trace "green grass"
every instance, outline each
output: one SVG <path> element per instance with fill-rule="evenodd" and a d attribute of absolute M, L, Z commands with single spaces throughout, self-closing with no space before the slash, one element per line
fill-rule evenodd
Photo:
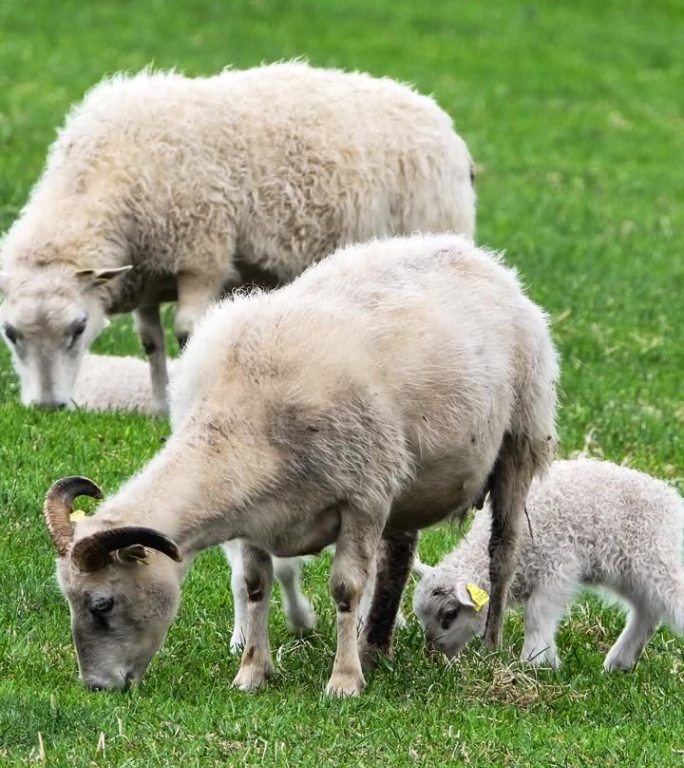
<path fill-rule="evenodd" d="M 563 361 L 561 431 L 563 455 L 582 450 L 649 471 L 680 485 L 684 484 L 683 404 L 684 340 L 684 5 L 673 0 L 420 3 L 409 0 L 171 0 L 100 2 L 0 1 L 0 232 L 11 224 L 41 168 L 47 146 L 70 103 L 104 74 L 151 63 L 204 75 L 232 62 L 240 67 L 292 56 L 307 56 L 313 64 L 357 68 L 409 80 L 435 95 L 455 120 L 479 164 L 479 241 L 506 250 L 537 300 L 549 308 Z M 88 694 L 78 686 L 67 612 L 53 579 L 53 556 L 41 519 L 41 498 L 53 478 L 78 472 L 92 475 L 110 492 L 154 454 L 167 425 L 138 416 L 32 413 L 19 407 L 8 355 L 0 352 L 0 719 L 0 765 L 139 766 L 289 765 L 666 766 L 684 763 L 684 643 L 660 630 L 634 675 L 602 675 L 601 659 L 621 628 L 619 614 L 592 601 L 577 605 L 558 636 L 564 665 L 558 673 L 531 673 L 515 662 L 523 634 L 519 615 L 510 617 L 504 650 L 496 657 L 482 657 L 474 647 L 454 666 L 426 653 L 414 621 L 398 637 L 395 656 L 370 676 L 368 691 L 356 701 L 328 701 L 322 694 L 334 649 L 333 614 L 326 588 L 327 558 L 308 566 L 305 585 L 321 616 L 318 632 L 304 642 L 289 639 L 278 608 L 271 619 L 277 671 L 266 690 L 252 698 L 229 689 L 238 664 L 227 652 L 232 607 L 225 567 L 216 551 L 200 556 L 187 582 L 181 614 L 142 686 L 128 695 Z M 97 342 L 98 351 L 137 352 L 129 320 L 122 319 Z M 452 546 L 457 532 L 442 528 L 425 535 L 422 556 L 431 561 Z"/>

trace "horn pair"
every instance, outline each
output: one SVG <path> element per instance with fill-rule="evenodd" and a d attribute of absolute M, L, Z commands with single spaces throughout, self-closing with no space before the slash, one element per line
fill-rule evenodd
<path fill-rule="evenodd" d="M 81 571 L 90 572 L 98 570 L 113 562 L 113 554 L 116 550 L 136 544 L 157 550 L 179 563 L 182 559 L 181 553 L 175 542 L 161 532 L 149 528 L 137 526 L 129 526 L 100 531 L 76 542 L 72 547 L 73 533 L 70 517 L 73 510 L 73 502 L 76 497 L 83 495 L 98 499 L 104 498 L 100 488 L 92 481 L 84 477 L 74 476 L 56 481 L 45 496 L 44 513 L 48 531 L 60 557 L 64 557 L 71 552 L 72 561 Z"/>

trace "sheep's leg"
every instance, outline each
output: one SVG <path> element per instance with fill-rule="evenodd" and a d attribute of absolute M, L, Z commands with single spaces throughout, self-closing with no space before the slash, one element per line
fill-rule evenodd
<path fill-rule="evenodd" d="M 231 589 L 233 598 L 234 614 L 233 630 L 230 642 L 230 653 L 237 653 L 244 648 L 247 631 L 248 597 L 241 552 L 240 540 L 231 540 L 221 545 L 231 570 Z"/>
<path fill-rule="evenodd" d="M 331 593 L 337 607 L 337 649 L 332 672 L 326 691 L 329 695 L 342 696 L 354 696 L 360 693 L 365 684 L 360 661 L 357 631 L 358 607 L 369 577 L 387 514 L 373 515 L 347 506 L 342 512 L 341 527 L 337 541 L 330 582 Z"/>
<path fill-rule="evenodd" d="M 167 397 L 168 377 L 164 333 L 161 321 L 159 304 L 136 308 L 134 312 L 135 325 L 150 365 L 151 381 L 153 398 L 156 411 L 162 414 L 167 413 Z"/>
<path fill-rule="evenodd" d="M 275 578 L 280 582 L 284 610 L 289 630 L 295 634 L 300 634 L 315 627 L 316 619 L 311 604 L 302 591 L 299 578 L 301 561 L 299 558 L 279 558 L 273 557 Z"/>
<path fill-rule="evenodd" d="M 533 590 L 525 606 L 525 638 L 521 657 L 523 661 L 536 665 L 548 665 L 556 669 L 559 664 L 555 641 L 555 635 L 558 622 L 563 614 L 566 606 L 575 591 L 571 585 L 560 585 L 555 584 L 538 584 Z"/>
<path fill-rule="evenodd" d="M 366 669 L 373 664 L 379 655 L 389 652 L 396 620 L 404 588 L 412 567 L 417 543 L 417 532 L 410 531 L 382 540 L 378 551 L 377 566 L 373 595 L 369 611 L 365 618 L 363 638 L 361 645 L 361 657 L 363 665 Z"/>
<path fill-rule="evenodd" d="M 492 649 L 499 648 L 507 595 L 517 563 L 519 533 L 524 512 L 524 507 L 531 482 L 537 470 L 537 465 L 528 441 L 506 434 L 491 477 L 490 493 L 492 514 L 492 526 L 489 546 L 491 595 L 484 636 L 485 644 Z"/>
<path fill-rule="evenodd" d="M 242 544 L 242 559 L 248 599 L 247 614 L 247 630 L 244 649 L 239 670 L 233 682 L 234 686 L 246 691 L 252 691 L 262 686 L 273 670 L 268 635 L 268 613 L 273 577 L 273 563 L 269 554 L 257 548 Z"/>
<path fill-rule="evenodd" d="M 183 349 L 198 320 L 213 301 L 221 295 L 225 276 L 216 274 L 198 274 L 185 272 L 177 275 L 177 302 L 175 322 L 175 332 L 180 348 Z"/>
<path fill-rule="evenodd" d="M 624 630 L 605 658 L 603 667 L 605 671 L 628 671 L 634 668 L 640 657 L 645 646 L 656 630 L 660 622 L 660 612 L 657 606 L 649 605 L 645 600 L 639 600 L 634 603 Z"/>

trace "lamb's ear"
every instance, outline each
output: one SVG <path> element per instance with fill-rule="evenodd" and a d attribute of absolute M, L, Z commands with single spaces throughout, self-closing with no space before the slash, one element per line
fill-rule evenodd
<path fill-rule="evenodd" d="M 413 563 L 413 572 L 417 575 L 422 578 L 433 572 L 435 570 L 433 567 L 426 564 L 422 562 L 417 553 Z"/>
<path fill-rule="evenodd" d="M 141 563 L 148 564 L 148 553 L 145 547 L 141 544 L 134 544 L 115 551 L 114 555 L 115 559 L 123 563 Z"/>
<path fill-rule="evenodd" d="M 0 298 L 2 298 L 6 295 L 7 291 L 8 277 L 6 273 L 0 271 Z"/>
<path fill-rule="evenodd" d="M 130 265 L 118 268 L 94 270 L 96 269 L 81 269 L 76 272 L 76 276 L 85 288 L 90 288 L 99 286 L 109 281 L 130 271 L 134 267 Z"/>
<path fill-rule="evenodd" d="M 455 587 L 456 599 L 464 606 L 473 608 L 476 611 L 480 611 L 485 604 L 489 601 L 489 595 L 485 590 L 472 583 L 468 583 L 458 582 Z"/>

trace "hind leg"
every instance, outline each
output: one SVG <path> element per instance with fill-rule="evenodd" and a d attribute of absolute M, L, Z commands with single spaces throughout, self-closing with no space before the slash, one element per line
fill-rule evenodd
<path fill-rule="evenodd" d="M 660 611 L 642 599 L 634 602 L 624 629 L 606 657 L 603 666 L 605 671 L 628 671 L 633 669 L 638 661 L 645 646 L 656 630 L 660 622 Z"/>
<path fill-rule="evenodd" d="M 506 599 L 518 559 L 518 542 L 525 503 L 531 482 L 538 469 L 529 441 L 506 434 L 491 477 L 491 492 L 492 526 L 489 546 L 491 595 L 484 636 L 485 645 L 494 650 L 500 646 L 501 635 Z"/>
<path fill-rule="evenodd" d="M 378 656 L 389 651 L 404 588 L 412 567 L 415 555 L 417 540 L 417 532 L 410 531 L 382 540 L 377 556 L 375 582 L 368 612 L 364 617 L 363 634 L 360 649 L 363 667 L 370 666 Z"/>

